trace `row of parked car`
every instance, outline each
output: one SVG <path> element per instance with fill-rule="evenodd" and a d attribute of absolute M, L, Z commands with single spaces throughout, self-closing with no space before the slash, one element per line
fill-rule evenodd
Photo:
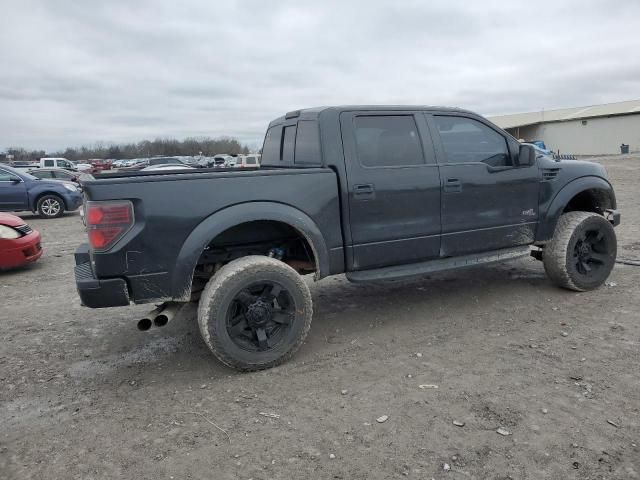
<path fill-rule="evenodd" d="M 192 168 L 230 168 L 253 167 L 259 167 L 260 163 L 260 155 L 256 154 L 232 156 L 232 155 L 221 154 L 213 157 L 171 156 L 132 159 L 124 160 L 117 160 L 112 163 L 112 167 L 119 171 L 138 170 L 162 170 Z"/>

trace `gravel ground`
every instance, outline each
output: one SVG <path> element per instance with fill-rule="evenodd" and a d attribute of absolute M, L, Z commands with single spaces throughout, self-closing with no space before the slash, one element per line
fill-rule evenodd
<path fill-rule="evenodd" d="M 541 263 L 528 258 L 501 265 L 436 275 L 417 281 L 367 285 L 350 285 L 342 276 L 312 285 L 316 313 L 310 334 L 299 353 L 286 365 L 261 373 L 239 374 L 217 363 L 199 336 L 193 307 L 165 328 L 139 333 L 134 325 L 146 310 L 143 306 L 101 310 L 81 308 L 73 282 L 73 251 L 85 236 L 77 213 L 50 222 L 23 215 L 42 235 L 46 253 L 36 265 L 0 276 L 0 479 L 281 479 L 304 478 L 368 479 L 410 478 L 493 479 L 640 478 L 640 267 L 617 265 L 607 286 L 586 294 L 563 291 L 549 284 Z M 616 189 L 624 223 L 617 229 L 620 257 L 640 259 L 639 212 L 640 156 L 602 158 Z"/>

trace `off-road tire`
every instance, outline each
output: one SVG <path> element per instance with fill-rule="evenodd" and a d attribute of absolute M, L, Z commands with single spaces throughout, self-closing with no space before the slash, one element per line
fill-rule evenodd
<path fill-rule="evenodd" d="M 264 256 L 246 256 L 231 262 L 224 266 L 209 280 L 200 297 L 198 311 L 198 323 L 204 341 L 218 360 L 229 367 L 242 371 L 253 371 L 271 368 L 288 360 L 300 347 L 304 341 L 310 328 L 312 317 L 312 298 L 308 287 L 304 280 L 293 268 L 278 260 Z M 248 285 L 261 280 L 276 281 L 284 287 L 295 303 L 295 314 L 287 335 L 272 349 L 265 351 L 249 351 L 241 349 L 231 338 L 227 329 L 227 319 L 228 311 L 237 293 Z"/>
<path fill-rule="evenodd" d="M 40 217 L 47 219 L 53 218 L 57 218 L 63 215 L 65 210 L 65 206 L 64 202 L 62 198 L 56 195 L 52 194 L 48 194 L 43 196 L 38 200 L 36 208 L 37 212 Z M 58 204 L 58 209 L 54 214 L 50 208 L 54 204 Z"/>
<path fill-rule="evenodd" d="M 563 214 L 558 221 L 553 238 L 545 245 L 543 253 L 543 260 L 545 271 L 552 282 L 561 287 L 576 291 L 585 291 L 597 288 L 605 282 L 614 266 L 617 252 L 617 244 L 615 232 L 611 223 L 597 213 L 574 211 Z M 593 231 L 602 232 L 606 252 L 600 252 L 603 257 L 602 263 L 597 270 L 586 274 L 580 272 L 576 264 L 575 252 L 577 243 L 584 234 Z"/>

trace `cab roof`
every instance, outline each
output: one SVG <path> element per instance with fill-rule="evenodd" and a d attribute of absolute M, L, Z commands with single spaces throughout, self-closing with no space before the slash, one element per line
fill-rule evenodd
<path fill-rule="evenodd" d="M 308 120 L 317 120 L 325 113 L 339 113 L 347 111 L 419 111 L 434 111 L 443 112 L 476 114 L 468 110 L 452 107 L 416 105 L 343 105 L 341 106 L 323 106 L 300 109 L 291 111 L 280 117 L 273 120 L 269 125 L 281 123 L 286 120 L 296 118 Z"/>

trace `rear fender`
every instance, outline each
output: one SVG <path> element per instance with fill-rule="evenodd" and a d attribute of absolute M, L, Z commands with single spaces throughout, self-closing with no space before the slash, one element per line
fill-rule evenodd
<path fill-rule="evenodd" d="M 313 250 L 316 261 L 316 280 L 329 274 L 329 257 L 327 248 L 321 232 L 313 220 L 303 212 L 288 205 L 272 202 L 250 202 L 232 206 L 219 211 L 210 216 L 200 223 L 187 238 L 180 251 L 173 271 L 172 282 L 172 295 L 174 300 L 189 301 L 193 276 L 199 258 L 206 247 L 215 237 L 232 227 L 248 222 L 264 220 L 269 221 L 278 221 L 289 225 L 299 231 L 306 239 Z"/>

